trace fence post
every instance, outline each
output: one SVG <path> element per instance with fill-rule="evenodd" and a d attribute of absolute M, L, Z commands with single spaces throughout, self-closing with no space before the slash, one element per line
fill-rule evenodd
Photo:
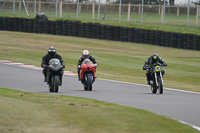
<path fill-rule="evenodd" d="M 23 0 L 24 7 L 26 12 L 27 16 L 29 16 L 28 11 L 26 7 L 25 0 Z"/>
<path fill-rule="evenodd" d="M 98 19 L 99 21 L 100 13 L 100 0 L 99 0 L 98 5 Z"/>
<path fill-rule="evenodd" d="M 187 11 L 187 28 L 189 24 L 189 20 L 190 10 L 190 0 L 188 0 Z"/>
<path fill-rule="evenodd" d="M 196 25 L 198 25 L 198 21 L 199 13 L 199 8 L 197 4 L 196 16 Z"/>
<path fill-rule="evenodd" d="M 41 12 L 41 1 L 39 1 L 39 6 L 38 11 Z"/>
<path fill-rule="evenodd" d="M 165 12 L 166 0 L 164 0 L 163 13 L 163 26 L 165 23 Z"/>
<path fill-rule="evenodd" d="M 161 14 L 161 24 L 163 21 L 163 7 L 162 5 Z"/>
<path fill-rule="evenodd" d="M 161 12 L 161 5 L 159 5 L 159 9 L 158 13 L 160 16 Z"/>
<path fill-rule="evenodd" d="M 139 6 L 138 11 L 139 16 L 141 13 L 140 14 L 141 8 L 140 4 L 137 6 Z"/>
<path fill-rule="evenodd" d="M 20 0 L 19 3 L 19 11 L 21 11 L 21 5 L 22 1 Z"/>
<path fill-rule="evenodd" d="M 55 11 L 55 15 L 57 18 L 58 10 L 58 0 L 56 0 Z"/>
<path fill-rule="evenodd" d="M 179 16 L 179 7 L 177 7 L 177 16 Z"/>
<path fill-rule="evenodd" d="M 119 7 L 119 23 L 121 20 L 121 8 L 122 0 L 120 0 Z"/>
<path fill-rule="evenodd" d="M 81 3 L 79 3 L 79 13 L 81 13 Z"/>
<path fill-rule="evenodd" d="M 198 5 L 198 14 L 200 17 L 200 7 Z"/>
<path fill-rule="evenodd" d="M 93 2 L 92 13 L 92 19 L 95 19 L 95 2 Z"/>
<path fill-rule="evenodd" d="M 34 0 L 34 18 L 36 15 L 36 0 Z"/>
<path fill-rule="evenodd" d="M 60 13 L 60 17 L 62 17 L 62 5 L 63 7 L 62 1 L 60 1 L 59 8 Z"/>
<path fill-rule="evenodd" d="M 144 4 L 144 0 L 142 0 L 142 4 L 141 17 L 141 25 L 143 22 L 143 10 Z"/>
<path fill-rule="evenodd" d="M 76 14 L 76 18 L 80 17 L 78 16 L 79 12 L 79 0 L 77 0 L 77 7 Z"/>
<path fill-rule="evenodd" d="M 13 14 L 15 14 L 15 0 L 13 0 Z"/>
<path fill-rule="evenodd" d="M 131 4 L 129 2 L 128 7 L 128 12 L 127 21 L 130 21 L 130 16 Z"/>

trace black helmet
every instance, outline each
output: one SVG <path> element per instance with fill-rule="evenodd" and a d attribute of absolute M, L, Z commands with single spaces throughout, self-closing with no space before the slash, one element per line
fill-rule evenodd
<path fill-rule="evenodd" d="M 157 53 L 153 53 L 151 56 L 152 61 L 153 60 L 157 60 L 159 57 Z"/>
<path fill-rule="evenodd" d="M 89 51 L 88 50 L 84 50 L 82 53 L 83 58 L 85 59 L 89 57 Z"/>
<path fill-rule="evenodd" d="M 48 53 L 50 57 L 53 57 L 56 53 L 56 49 L 52 46 L 48 48 Z"/>

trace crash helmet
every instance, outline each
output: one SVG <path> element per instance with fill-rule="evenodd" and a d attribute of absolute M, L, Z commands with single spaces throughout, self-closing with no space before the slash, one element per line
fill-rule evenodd
<path fill-rule="evenodd" d="M 52 46 L 48 48 L 48 53 L 50 57 L 52 57 L 56 54 L 56 50 L 55 47 Z"/>
<path fill-rule="evenodd" d="M 83 50 L 82 55 L 84 59 L 88 58 L 89 56 L 89 51 L 87 50 Z"/>
<path fill-rule="evenodd" d="M 158 60 L 159 57 L 157 53 L 153 53 L 151 56 L 151 59 L 154 60 Z"/>

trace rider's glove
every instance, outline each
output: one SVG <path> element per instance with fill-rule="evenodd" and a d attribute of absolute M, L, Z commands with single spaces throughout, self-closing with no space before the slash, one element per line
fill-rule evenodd
<path fill-rule="evenodd" d="M 146 70 L 147 69 L 145 64 L 143 67 L 143 70 Z"/>
<path fill-rule="evenodd" d="M 82 67 L 79 65 L 76 67 L 79 69 Z"/>
<path fill-rule="evenodd" d="M 167 64 L 165 63 L 163 63 L 162 66 L 167 66 Z"/>
<path fill-rule="evenodd" d="M 47 68 L 49 66 L 47 65 L 43 65 L 43 68 Z"/>

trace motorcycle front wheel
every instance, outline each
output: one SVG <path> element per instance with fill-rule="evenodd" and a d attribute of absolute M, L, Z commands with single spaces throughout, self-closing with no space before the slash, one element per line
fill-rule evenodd
<path fill-rule="evenodd" d="M 91 91 L 92 91 L 92 75 L 89 75 L 88 78 L 88 90 Z"/>
<path fill-rule="evenodd" d="M 158 78 L 159 85 L 158 90 L 159 88 L 159 93 L 162 94 L 163 94 L 163 86 L 161 78 Z"/>
<path fill-rule="evenodd" d="M 92 79 L 92 75 L 87 75 L 87 83 L 84 84 L 84 90 L 87 91 L 92 91 L 92 83 L 93 83 Z"/>
<path fill-rule="evenodd" d="M 60 80 L 59 76 L 54 76 L 54 91 L 57 93 L 59 89 L 59 86 Z"/>

